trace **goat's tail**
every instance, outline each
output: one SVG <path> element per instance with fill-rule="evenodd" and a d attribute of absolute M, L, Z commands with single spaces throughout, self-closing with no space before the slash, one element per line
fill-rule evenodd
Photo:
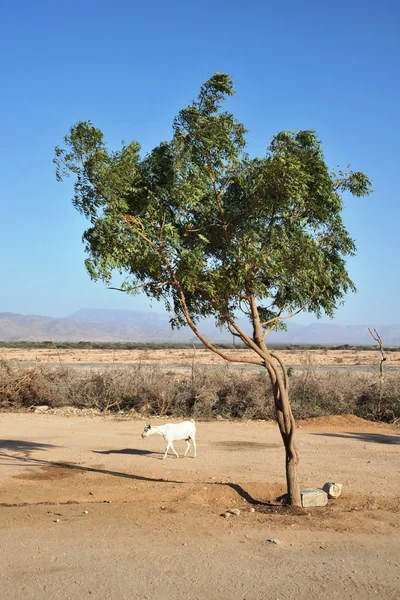
<path fill-rule="evenodd" d="M 195 419 L 193 418 L 188 419 L 190 420 L 190 422 L 194 423 L 195 421 Z"/>

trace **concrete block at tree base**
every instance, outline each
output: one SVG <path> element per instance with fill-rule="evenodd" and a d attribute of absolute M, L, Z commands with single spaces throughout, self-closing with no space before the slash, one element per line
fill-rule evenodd
<path fill-rule="evenodd" d="M 328 494 L 324 490 L 316 488 L 309 488 L 300 491 L 302 504 L 303 508 L 311 507 L 326 506 L 328 503 Z"/>
<path fill-rule="evenodd" d="M 324 483 L 323 490 L 328 494 L 328 498 L 333 499 L 337 498 L 341 495 L 342 489 L 342 484 L 329 482 L 325 484 Z"/>

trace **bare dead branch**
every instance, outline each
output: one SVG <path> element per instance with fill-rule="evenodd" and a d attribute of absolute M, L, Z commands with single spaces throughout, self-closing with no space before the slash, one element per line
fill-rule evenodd
<path fill-rule="evenodd" d="M 383 342 L 379 334 L 375 328 L 374 329 L 375 336 L 372 332 L 370 328 L 368 328 L 369 331 L 374 340 L 378 343 L 380 354 L 381 352 L 381 362 L 386 361 L 386 357 L 384 355 Z"/>
<path fill-rule="evenodd" d="M 383 342 L 377 330 L 374 327 L 374 334 L 369 327 L 368 329 L 373 339 L 378 343 L 378 347 L 380 352 L 379 378 L 379 398 L 378 413 L 381 409 L 381 402 L 383 394 L 384 373 L 383 372 L 383 364 L 386 360 L 383 347 Z"/>
<path fill-rule="evenodd" d="M 379 347 L 382 348 L 383 344 L 382 340 L 379 334 L 375 328 L 374 329 L 375 336 L 372 332 L 370 328 L 368 328 L 369 331 L 374 340 L 378 342 L 379 343 Z"/>

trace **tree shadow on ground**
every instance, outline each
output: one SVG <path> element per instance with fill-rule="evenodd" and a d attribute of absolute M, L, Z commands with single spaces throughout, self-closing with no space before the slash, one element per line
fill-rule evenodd
<path fill-rule="evenodd" d="M 161 452 L 154 451 L 142 449 L 132 448 L 125 448 L 123 449 L 115 449 L 111 450 L 101 451 L 92 450 L 93 453 L 98 454 L 106 455 L 115 454 L 129 455 L 148 456 L 152 455 L 157 456 L 163 455 L 163 453 Z"/>
<path fill-rule="evenodd" d="M 400 435 L 392 435 L 373 433 L 364 433 L 347 432 L 343 433 L 315 433 L 311 435 L 315 435 L 329 437 L 334 437 L 348 439 L 354 439 L 359 441 L 370 442 L 385 444 L 400 444 Z"/>
<path fill-rule="evenodd" d="M 239 496 L 245 500 L 248 504 L 262 506 L 276 506 L 270 502 L 266 502 L 256 499 L 240 485 L 235 483 L 229 482 L 222 483 L 216 482 L 204 482 L 208 485 L 219 486 L 225 486 L 229 487 L 235 491 Z"/>
<path fill-rule="evenodd" d="M 182 484 L 186 482 L 164 479 L 166 478 L 155 478 L 120 472 L 74 464 L 63 462 L 54 462 L 41 459 L 37 459 L 30 457 L 15 456 L 4 453 L 0 453 L 0 459 L 2 458 L 14 460 L 12 464 L 16 464 L 21 466 L 32 467 L 38 466 L 41 467 L 49 467 L 63 469 L 69 469 L 81 472 L 95 473 L 134 480 L 159 483 L 165 483 Z"/>
<path fill-rule="evenodd" d="M 23 440 L 0 439 L 0 450 L 10 450 L 14 452 L 18 452 L 22 453 L 26 455 L 34 451 L 46 450 L 48 449 L 57 447 L 56 445 L 36 442 L 32 442 Z"/>
<path fill-rule="evenodd" d="M 256 505 L 267 505 L 270 503 L 266 503 L 259 500 L 257 500 L 251 496 L 249 492 L 246 491 L 243 487 L 238 484 L 232 483 L 225 484 L 238 493 L 238 495 L 248 502 L 249 504 Z"/>
<path fill-rule="evenodd" d="M 44 450 L 58 447 L 54 445 L 20 440 L 0 440 L 0 450 L 8 450 L 21 453 L 22 455 L 9 454 L 6 452 L 0 452 L 0 461 L 5 459 L 11 462 L 1 464 L 6 465 L 63 469 L 68 469 L 79 472 L 86 472 L 153 483 L 189 484 L 195 482 L 185 481 L 179 481 L 163 478 L 156 478 L 115 471 L 108 470 L 65 462 L 57 462 L 31 457 L 30 452 Z M 276 507 L 276 504 L 256 499 L 239 484 L 228 482 L 221 483 L 217 482 L 203 482 L 208 485 L 217 486 L 227 486 L 232 489 L 249 504 L 267 507 Z M 105 455 L 112 454 L 141 455 L 162 455 L 163 453 L 140 449 L 130 448 L 120 449 L 121 450 L 91 451 L 97 454 L 101 454 Z"/>

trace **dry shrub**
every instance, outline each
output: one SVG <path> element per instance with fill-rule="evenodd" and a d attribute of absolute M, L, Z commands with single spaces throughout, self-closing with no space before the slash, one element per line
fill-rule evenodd
<path fill-rule="evenodd" d="M 290 397 L 293 411 L 295 418 L 307 418 L 337 414 L 352 414 L 366 419 L 392 422 L 400 417 L 400 379 L 397 375 L 388 377 L 384 384 L 382 401 L 379 397 L 379 380 L 373 373 L 348 372 L 336 370 L 318 372 L 311 368 L 297 372 L 290 380 Z"/>
<path fill-rule="evenodd" d="M 273 399 L 271 386 L 264 373 L 253 373 L 236 371 L 226 368 L 211 368 L 204 365 L 194 370 L 193 377 L 181 381 L 178 394 L 180 413 L 192 416 L 196 418 L 214 418 L 219 415 L 225 418 L 266 419 L 273 418 Z"/>
<path fill-rule="evenodd" d="M 389 422 L 398 422 L 400 418 L 400 378 L 390 377 L 384 382 L 382 398 L 379 397 L 379 384 L 377 381 L 368 389 L 362 392 L 357 401 L 356 414 L 366 419 Z"/>
<path fill-rule="evenodd" d="M 311 367 L 303 371 L 296 372 L 290 379 L 290 397 L 294 416 L 299 419 L 338 414 L 355 414 L 356 402 L 359 395 L 366 387 L 365 377 L 356 373 L 344 373 L 340 371 L 315 372 Z"/>
<path fill-rule="evenodd" d="M 101 411 L 134 411 L 145 416 L 191 417 L 211 420 L 217 416 L 233 419 L 274 419 L 274 409 L 271 385 L 266 374 L 262 372 L 219 367 L 201 366 L 194 368 L 191 374 L 138 365 L 128 368 L 108 368 L 100 370 L 58 367 L 54 368 L 39 367 L 33 368 L 12 367 L 4 362 L 0 362 L 0 407 L 5 410 L 26 408 L 36 405 L 45 404 L 51 407 L 72 406 L 79 408 L 94 408 Z M 379 400 L 379 387 L 377 378 L 369 374 L 336 371 L 316 372 L 310 364 L 306 369 L 294 371 L 290 378 L 290 397 L 295 418 L 306 418 L 336 414 L 354 414 L 367 419 L 394 421 L 400 417 L 400 378 L 392 376 L 385 381 L 383 398 Z"/>

